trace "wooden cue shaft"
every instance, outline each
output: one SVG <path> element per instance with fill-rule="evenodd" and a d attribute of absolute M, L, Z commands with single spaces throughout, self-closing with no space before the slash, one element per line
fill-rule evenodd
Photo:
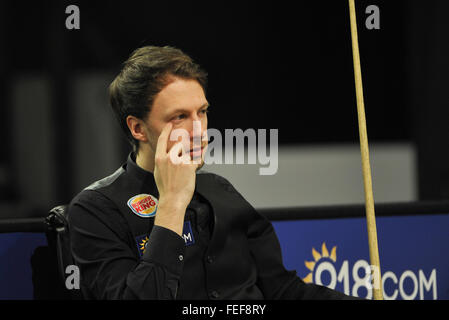
<path fill-rule="evenodd" d="M 373 192 L 372 185 L 368 142 L 365 113 L 361 69 L 358 42 L 356 15 L 354 0 L 348 0 L 349 4 L 351 31 L 354 70 L 357 104 L 359 131 L 364 185 L 367 227 L 370 259 L 371 266 L 374 266 L 373 275 L 375 286 L 373 286 L 373 295 L 375 300 L 383 300 L 383 295 L 378 246 L 376 225 L 374 207 Z"/>

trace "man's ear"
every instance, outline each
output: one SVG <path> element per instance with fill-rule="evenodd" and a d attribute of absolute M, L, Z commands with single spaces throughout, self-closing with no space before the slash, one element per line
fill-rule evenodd
<path fill-rule="evenodd" d="M 146 142 L 148 141 L 146 134 L 144 121 L 140 119 L 130 115 L 126 117 L 126 122 L 128 127 L 132 135 L 135 139 L 139 141 Z"/>

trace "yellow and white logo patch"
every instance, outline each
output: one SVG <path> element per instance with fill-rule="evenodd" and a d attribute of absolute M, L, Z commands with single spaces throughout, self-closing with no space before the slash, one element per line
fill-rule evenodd
<path fill-rule="evenodd" d="M 140 194 L 133 197 L 128 200 L 127 204 L 134 213 L 140 217 L 147 218 L 152 217 L 156 214 L 158 202 L 157 198 L 149 194 Z"/>

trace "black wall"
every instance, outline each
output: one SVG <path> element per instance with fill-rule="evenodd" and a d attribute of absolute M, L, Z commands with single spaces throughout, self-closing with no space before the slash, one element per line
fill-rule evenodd
<path fill-rule="evenodd" d="M 72 165 L 69 140 L 71 100 L 68 88 L 72 74 L 81 70 L 119 71 L 120 65 L 135 48 L 148 44 L 177 46 L 188 53 L 209 72 L 208 98 L 211 104 L 210 126 L 217 128 L 279 128 L 279 144 L 290 144 L 358 142 L 358 132 L 348 11 L 347 1 L 280 2 L 240 1 L 231 2 L 199 1 L 53 1 L 30 1 L 20 5 L 13 1 L 2 1 L 0 9 L 0 69 L 2 165 L 7 170 L 13 167 L 14 159 L 9 156 L 14 130 L 9 121 L 8 86 L 15 75 L 29 71 L 50 74 L 52 81 L 53 105 L 56 132 L 67 132 L 54 138 L 59 190 L 58 201 L 65 202 L 71 197 L 63 186 Z M 443 0 L 425 1 L 356 1 L 369 142 L 409 142 L 417 146 L 420 200 L 448 198 L 449 194 L 449 154 L 447 146 L 448 135 L 446 123 L 448 118 L 447 91 L 449 64 L 447 39 L 449 24 L 445 16 L 449 3 Z M 81 15 L 81 30 L 66 30 L 65 25 L 65 7 L 71 4 L 79 5 Z M 380 8 L 380 30 L 368 30 L 365 26 L 365 8 L 372 3 Z M 9 200 L 14 193 L 6 184 L 14 182 L 12 173 L 8 182 L 3 182 L 2 197 Z M 122 139 L 123 149 L 127 150 L 126 142 Z"/>

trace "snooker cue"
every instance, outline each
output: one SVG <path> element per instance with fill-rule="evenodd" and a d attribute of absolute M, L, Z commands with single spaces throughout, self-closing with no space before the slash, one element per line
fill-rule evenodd
<path fill-rule="evenodd" d="M 373 195 L 371 173 L 369 155 L 368 139 L 367 134 L 363 91 L 361 70 L 357 30 L 355 6 L 354 0 L 349 0 L 349 6 L 351 33 L 355 83 L 360 142 L 364 186 L 366 214 L 369 247 L 370 263 L 373 268 L 372 274 L 374 282 L 373 291 L 373 296 L 375 300 L 383 300 L 383 293 L 381 277 L 379 256 L 376 225 L 375 216 Z"/>

